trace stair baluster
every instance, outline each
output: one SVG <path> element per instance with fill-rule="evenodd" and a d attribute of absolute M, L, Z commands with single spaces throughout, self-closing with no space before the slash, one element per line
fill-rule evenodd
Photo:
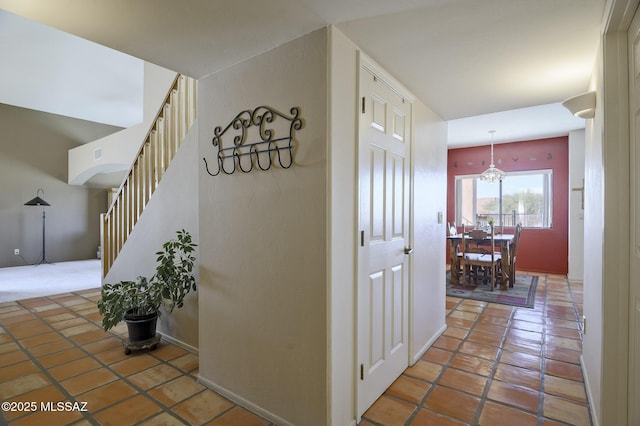
<path fill-rule="evenodd" d="M 101 215 L 101 234 L 103 277 L 106 276 L 137 222 L 191 126 L 197 115 L 197 81 L 186 76 L 178 75 L 167 95 L 130 169 L 113 199 L 112 203 L 106 213 Z"/>

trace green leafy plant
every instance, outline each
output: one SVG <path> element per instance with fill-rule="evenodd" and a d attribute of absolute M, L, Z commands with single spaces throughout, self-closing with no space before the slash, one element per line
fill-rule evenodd
<path fill-rule="evenodd" d="M 136 281 L 122 281 L 111 284 L 104 284 L 101 291 L 101 298 L 98 302 L 99 312 L 103 315 L 102 326 L 107 331 L 117 325 L 125 315 L 130 316 L 142 316 L 156 313 L 160 315 L 162 305 L 171 313 L 175 308 L 181 308 L 188 293 L 197 289 L 194 273 L 195 256 L 193 254 L 197 245 L 193 243 L 191 235 L 185 229 L 177 232 L 177 237 L 164 243 L 161 251 L 157 252 L 157 264 L 155 274 L 149 279 L 140 275 Z"/>

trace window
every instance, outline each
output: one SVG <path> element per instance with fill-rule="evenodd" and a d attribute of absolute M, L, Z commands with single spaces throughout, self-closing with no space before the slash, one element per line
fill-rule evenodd
<path fill-rule="evenodd" d="M 493 216 L 496 226 L 514 226 L 521 222 L 523 227 L 540 228 L 550 228 L 552 214 L 552 170 L 538 170 L 532 171 L 507 173 L 506 177 L 500 182 L 488 183 L 480 179 L 478 175 L 457 176 L 455 185 L 456 209 L 456 224 L 475 225 L 477 216 L 482 215 Z"/>

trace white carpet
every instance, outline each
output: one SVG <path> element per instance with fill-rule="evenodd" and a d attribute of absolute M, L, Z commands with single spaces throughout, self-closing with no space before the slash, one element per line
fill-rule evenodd
<path fill-rule="evenodd" d="M 0 303 L 4 302 L 20 300 L 100 287 L 101 283 L 101 260 L 90 260 L 63 262 L 52 264 L 47 264 L 0 268 Z"/>

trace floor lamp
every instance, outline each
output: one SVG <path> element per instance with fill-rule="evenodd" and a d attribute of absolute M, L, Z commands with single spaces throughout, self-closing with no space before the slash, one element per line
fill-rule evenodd
<path fill-rule="evenodd" d="M 27 206 L 43 206 L 42 213 L 42 256 L 40 261 L 35 264 L 36 265 L 47 263 L 51 263 L 46 260 L 45 243 L 45 225 L 46 219 L 44 206 L 50 206 L 50 204 L 40 197 L 40 192 L 42 192 L 42 196 L 44 196 L 44 191 L 42 188 L 38 188 L 36 197 L 24 204 Z"/>

